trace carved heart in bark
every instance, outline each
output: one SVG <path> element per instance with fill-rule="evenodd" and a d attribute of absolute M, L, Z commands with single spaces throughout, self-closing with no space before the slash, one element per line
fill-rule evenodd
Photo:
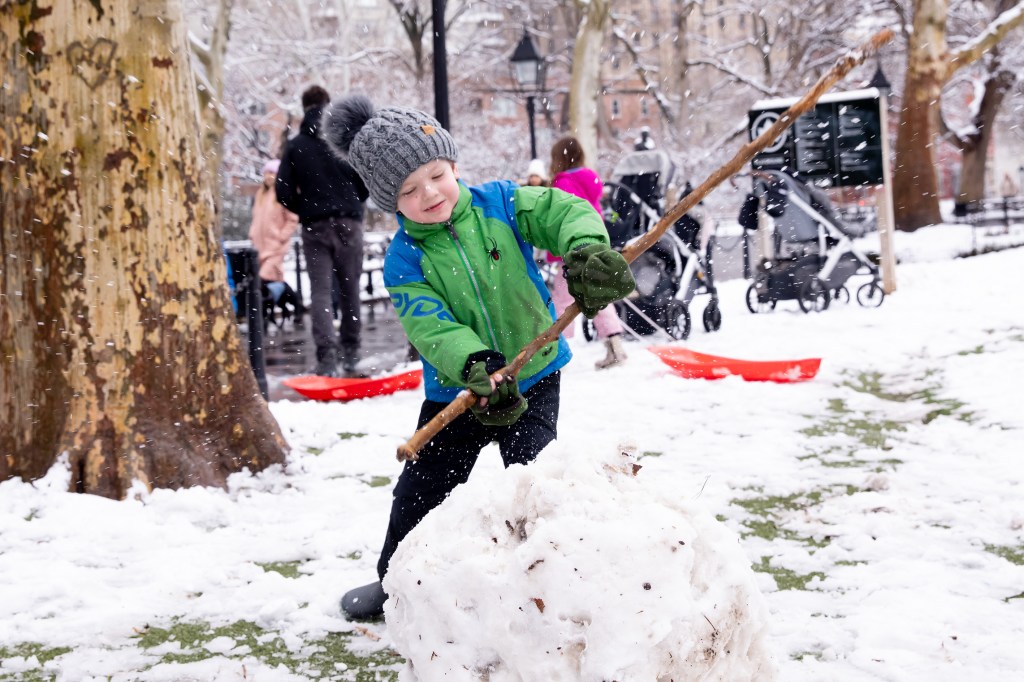
<path fill-rule="evenodd" d="M 110 74 L 111 66 L 116 48 L 116 43 L 104 38 L 98 38 L 88 48 L 77 40 L 69 46 L 67 52 L 68 58 L 73 70 L 89 87 L 94 88 L 106 81 Z"/>

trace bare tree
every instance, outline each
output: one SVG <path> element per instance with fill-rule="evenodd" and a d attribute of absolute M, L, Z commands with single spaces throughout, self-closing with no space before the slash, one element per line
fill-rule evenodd
<path fill-rule="evenodd" d="M 582 144 L 587 158 L 597 159 L 597 126 L 600 88 L 601 52 L 605 34 L 610 18 L 611 0 L 573 0 L 581 16 L 574 47 L 569 97 L 569 128 Z"/>
<path fill-rule="evenodd" d="M 190 47 L 193 54 L 202 129 L 203 148 L 206 155 L 206 167 L 216 176 L 221 164 L 225 126 L 225 111 L 223 105 L 224 77 L 224 64 L 231 26 L 231 13 L 235 0 L 217 0 L 213 3 L 204 3 L 204 9 L 210 13 L 210 21 L 205 24 L 205 36 L 190 30 L 188 34 Z"/>
<path fill-rule="evenodd" d="M 1011 31 L 1024 22 L 1024 2 L 1017 3 L 1001 13 L 972 39 L 956 50 L 950 51 L 947 41 L 947 23 L 949 12 L 948 0 L 912 0 L 913 30 L 909 33 L 908 58 L 903 94 L 903 105 L 895 149 L 896 162 L 894 170 L 894 205 L 898 229 L 909 231 L 941 222 L 938 185 L 933 149 L 940 127 L 940 102 L 943 88 L 957 71 L 975 62 L 992 49 Z"/>
<path fill-rule="evenodd" d="M 73 490 L 121 498 L 136 481 L 149 488 L 223 484 L 230 473 L 283 462 L 285 443 L 258 390 L 241 345 L 228 299 L 224 258 L 214 234 L 214 207 L 197 132 L 198 110 L 180 3 L 169 1 L 92 0 L 88 3 L 0 3 L 0 50 L 7 87 L 0 89 L 0 116 L 6 122 L 0 134 L 0 250 L 5 255 L 0 270 L 0 477 L 18 476 L 29 479 L 43 475 L 63 452 L 69 457 Z"/>
<path fill-rule="evenodd" d="M 1004 40 L 971 66 L 963 71 L 969 71 L 962 87 L 970 89 L 972 101 L 968 111 L 966 125 L 960 126 L 950 125 L 944 104 L 939 120 L 940 130 L 944 139 L 951 142 L 962 154 L 960 179 L 956 197 L 957 203 L 968 204 L 984 199 L 988 164 L 988 151 L 993 139 L 997 118 L 1007 96 L 1011 94 L 1019 81 L 1019 74 L 1024 67 L 1024 51 L 1020 43 Z M 971 23 L 985 23 L 1011 9 L 1016 3 L 1012 0 L 995 0 L 995 2 L 973 3 L 971 9 L 985 13 L 981 17 L 970 16 Z"/>

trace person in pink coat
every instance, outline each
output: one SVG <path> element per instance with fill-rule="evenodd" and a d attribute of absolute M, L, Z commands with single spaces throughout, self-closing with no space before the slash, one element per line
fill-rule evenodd
<path fill-rule="evenodd" d="M 587 200 L 591 203 L 597 212 L 601 213 L 600 201 L 603 190 L 602 180 L 595 171 L 585 166 L 584 150 L 578 139 L 572 136 L 565 136 L 556 141 L 551 150 L 551 186 Z M 592 319 L 598 338 L 603 339 L 607 352 L 607 356 L 594 364 L 599 370 L 623 363 L 627 358 L 622 342 L 623 326 L 613 306 L 606 306 Z M 574 300 L 568 290 L 567 280 L 560 274 L 555 277 L 552 293 L 552 300 L 559 316 Z M 571 326 L 564 331 L 565 337 L 572 337 L 575 329 Z M 562 260 L 548 253 L 549 262 Z"/>
<path fill-rule="evenodd" d="M 293 315 L 300 305 L 297 294 L 284 280 L 283 260 L 291 247 L 291 240 L 298 227 L 298 217 L 278 202 L 275 189 L 275 184 L 280 161 L 275 159 L 263 164 L 263 182 L 257 190 L 252 209 L 252 221 L 248 235 L 259 256 L 261 287 L 265 299 L 269 295 L 274 305 L 279 306 L 286 317 Z M 268 305 L 267 311 L 272 312 L 273 306 Z"/>
<path fill-rule="evenodd" d="M 278 202 L 275 190 L 275 183 L 280 161 L 275 159 L 267 162 L 263 167 L 263 182 L 257 191 L 252 208 L 252 220 L 249 232 L 249 237 L 258 253 L 260 266 L 259 273 L 261 279 L 267 282 L 284 282 L 283 260 L 291 247 L 291 240 L 298 227 L 298 216 L 288 210 Z"/>

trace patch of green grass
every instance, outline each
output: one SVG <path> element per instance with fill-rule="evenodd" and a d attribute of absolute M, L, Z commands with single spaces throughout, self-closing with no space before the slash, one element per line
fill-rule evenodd
<path fill-rule="evenodd" d="M 381 487 L 388 486 L 391 482 L 391 478 L 386 476 L 372 476 L 369 481 L 364 481 L 371 487 Z"/>
<path fill-rule="evenodd" d="M 382 650 L 365 657 L 354 654 L 349 650 L 350 635 L 331 633 L 325 637 L 312 643 L 313 649 L 308 659 L 306 670 L 320 673 L 322 675 L 336 675 L 340 669 L 351 671 L 358 671 L 354 679 L 358 682 L 375 682 L 379 680 L 397 680 L 397 671 L 394 669 L 405 661 L 400 655 L 389 649 Z M 337 664 L 342 664 L 345 668 L 339 668 Z"/>
<path fill-rule="evenodd" d="M 879 460 L 866 460 L 857 458 L 849 454 L 843 455 L 838 458 L 832 459 L 827 459 L 823 455 L 829 453 L 823 453 L 814 456 L 819 458 L 821 465 L 827 468 L 859 468 L 868 470 L 878 473 L 889 471 L 895 471 L 904 461 L 897 458 L 887 458 Z M 828 452 L 834 452 L 834 449 Z"/>
<path fill-rule="evenodd" d="M 362 557 L 362 552 L 360 551 L 354 551 L 346 556 L 345 558 L 351 560 L 358 560 Z"/>
<path fill-rule="evenodd" d="M 305 562 L 299 561 L 293 561 L 289 562 L 279 562 L 257 563 L 265 572 L 276 572 L 287 578 L 294 579 L 300 577 L 299 566 Z"/>
<path fill-rule="evenodd" d="M 799 574 L 782 566 L 773 566 L 770 557 L 762 556 L 760 563 L 752 565 L 753 570 L 771 575 L 775 580 L 779 590 L 800 590 L 809 591 L 807 585 L 816 578 L 823 581 L 826 577 L 824 573 L 816 571 L 806 574 Z"/>
<path fill-rule="evenodd" d="M 873 420 L 865 418 L 842 418 L 828 417 L 821 423 L 802 429 L 801 433 L 810 437 L 825 437 L 839 434 L 846 435 L 858 441 L 867 447 L 885 450 L 891 449 L 887 442 L 887 435 L 893 432 L 906 431 L 905 427 L 901 423 L 891 420 Z"/>
<path fill-rule="evenodd" d="M 55 675 L 43 669 L 45 664 L 73 650 L 68 647 L 48 647 L 38 643 L 24 642 L 8 647 L 0 646 L 0 661 L 16 657 L 28 659 L 34 656 L 38 662 L 38 667 L 17 673 L 5 674 L 0 669 L 0 680 L 15 682 L 48 682 L 55 679 Z"/>
<path fill-rule="evenodd" d="M 875 465 L 874 472 L 879 473 L 887 471 L 895 471 L 899 465 L 903 464 L 903 460 L 896 458 L 886 458 L 879 460 L 872 460 Z"/>
<path fill-rule="evenodd" d="M 837 398 L 833 398 L 828 400 L 828 411 L 838 414 L 846 414 L 852 412 L 846 405 L 845 400 Z"/>
<path fill-rule="evenodd" d="M 799 431 L 810 438 L 824 438 L 837 435 L 846 435 L 857 443 L 853 447 L 830 444 L 799 459 L 818 459 L 822 466 L 829 468 L 843 468 L 882 471 L 895 468 L 901 461 L 894 458 L 879 461 L 860 458 L 855 455 L 863 447 L 880 450 L 892 450 L 888 437 L 893 433 L 906 430 L 904 425 L 893 420 L 875 419 L 870 413 L 856 416 L 843 399 L 829 399 L 826 416 L 808 416 L 814 419 L 818 422 Z M 858 376 L 859 385 L 855 389 L 881 393 L 879 374 L 863 373 Z"/>
<path fill-rule="evenodd" d="M 972 349 L 960 351 L 956 355 L 960 356 L 979 355 L 984 353 L 985 349 L 983 345 L 979 345 Z"/>
<path fill-rule="evenodd" d="M 809 547 L 822 548 L 830 544 L 831 538 L 826 536 L 819 540 L 809 536 L 803 536 L 796 532 L 779 525 L 773 520 L 749 520 L 741 522 L 747 528 L 747 532 L 740 533 L 742 538 L 753 536 L 760 537 L 769 541 L 774 541 L 780 538 L 791 541 L 801 543 Z"/>
<path fill-rule="evenodd" d="M 851 456 L 835 459 L 824 459 L 820 457 L 821 461 L 821 465 L 827 468 L 868 468 L 872 464 L 868 460 L 858 459 Z"/>
<path fill-rule="evenodd" d="M 639 455 L 638 460 L 646 457 L 659 457 L 663 455 L 663 452 L 657 451 L 644 451 Z"/>
<path fill-rule="evenodd" d="M 882 372 L 860 372 L 852 382 L 845 382 L 845 385 L 859 392 L 868 393 L 881 399 L 896 402 L 907 402 L 918 401 L 928 405 L 936 405 L 936 408 L 928 412 L 922 420 L 926 425 L 939 416 L 953 416 L 968 423 L 972 422 L 974 418 L 972 412 L 963 410 L 965 403 L 954 399 L 938 397 L 937 393 L 943 386 L 933 383 L 919 390 L 904 392 L 898 392 L 886 390 L 882 387 Z M 925 373 L 924 379 L 928 379 L 936 375 L 936 370 L 931 370 Z"/>
<path fill-rule="evenodd" d="M 1024 565 L 1024 545 L 1016 547 L 985 544 L 985 550 L 1002 558 L 1016 565 Z"/>
<path fill-rule="evenodd" d="M 324 452 L 324 448 L 308 446 L 306 448 L 306 452 L 313 455 L 319 455 Z"/>
<path fill-rule="evenodd" d="M 350 439 L 366 437 L 367 434 L 363 433 L 351 432 L 342 432 L 337 434 L 340 440 L 348 440 Z"/>
<path fill-rule="evenodd" d="M 823 652 L 819 651 L 804 651 L 802 652 L 796 652 L 790 655 L 791 660 L 801 661 L 805 658 L 809 657 L 819 661 L 823 660 Z"/>
<path fill-rule="evenodd" d="M 137 637 L 140 648 L 148 649 L 170 642 L 180 642 L 180 651 L 163 655 L 160 663 L 187 663 L 219 656 L 238 659 L 251 655 L 272 668 L 283 665 L 294 674 L 316 678 L 336 676 L 339 671 L 348 671 L 349 678 L 361 682 L 397 679 L 397 667 L 404 660 L 392 650 L 386 649 L 364 656 L 353 653 L 349 648 L 353 635 L 345 633 L 330 633 L 321 639 L 305 642 L 301 652 L 290 651 L 276 632 L 262 629 L 253 622 L 240 620 L 229 625 L 213 628 L 208 623 L 175 621 L 167 628 L 149 627 Z M 238 653 L 213 654 L 203 646 L 216 638 L 226 636 L 234 640 L 240 649 Z"/>
<path fill-rule="evenodd" d="M 749 530 L 745 533 L 741 533 L 742 537 L 755 536 L 771 541 L 782 539 L 798 542 L 810 547 L 819 548 L 827 546 L 830 542 L 829 535 L 819 539 L 809 536 L 804 536 L 781 525 L 783 513 L 803 510 L 820 504 L 826 495 L 833 496 L 841 494 L 850 495 L 860 490 L 854 486 L 846 485 L 783 496 L 766 496 L 734 499 L 729 502 L 742 508 L 754 518 L 744 520 L 740 522 Z"/>

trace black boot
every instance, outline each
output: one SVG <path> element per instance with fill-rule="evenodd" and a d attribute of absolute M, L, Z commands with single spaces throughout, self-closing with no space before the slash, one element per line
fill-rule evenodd
<path fill-rule="evenodd" d="M 337 378 L 339 374 L 337 363 L 337 355 L 335 349 L 330 348 L 324 349 L 317 349 L 317 363 L 313 373 L 318 376 L 333 378 Z"/>
<path fill-rule="evenodd" d="M 342 348 L 341 361 L 341 367 L 343 372 L 346 377 L 356 377 L 361 375 L 357 370 L 358 363 L 360 358 L 359 346 L 345 346 Z"/>
<path fill-rule="evenodd" d="M 345 616 L 351 620 L 368 620 L 381 618 L 384 612 L 383 607 L 387 597 L 380 582 L 378 581 L 353 589 L 345 593 L 341 600 L 341 608 Z"/>

